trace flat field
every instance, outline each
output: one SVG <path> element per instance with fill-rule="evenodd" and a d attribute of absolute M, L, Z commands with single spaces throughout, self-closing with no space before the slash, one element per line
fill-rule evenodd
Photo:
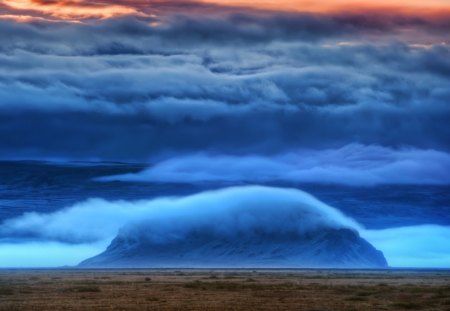
<path fill-rule="evenodd" d="M 19 310 L 222 310 L 304 310 L 309 311 L 346 310 L 450 310 L 450 271 L 390 270 L 380 271 L 332 270 L 0 270 L 0 310 L 10 311 Z"/>

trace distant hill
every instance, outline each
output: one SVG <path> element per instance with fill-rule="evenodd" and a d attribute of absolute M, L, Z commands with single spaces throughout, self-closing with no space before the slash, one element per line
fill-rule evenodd
<path fill-rule="evenodd" d="M 193 234 L 182 240 L 173 243 L 161 244 L 152 242 L 142 236 L 119 235 L 102 254 L 81 262 L 80 267 L 103 267 L 166 268 L 244 268 L 248 267 L 259 268 L 275 268 L 280 267 L 303 268 L 384 268 L 388 266 L 383 254 L 366 241 L 359 237 L 358 233 L 349 229 L 327 229 L 306 234 L 300 237 L 289 239 L 272 238 L 268 236 L 261 237 L 245 236 L 236 240 L 218 239 L 211 239 Z"/>
<path fill-rule="evenodd" d="M 347 268 L 381 268 L 388 266 L 383 254 L 361 237 L 358 232 L 361 228 L 357 223 L 337 210 L 323 203 L 306 193 L 295 189 L 285 189 L 256 186 L 246 186 L 207 192 L 189 197 L 182 200 L 161 202 L 155 208 L 154 212 L 125 226 L 104 252 L 81 263 L 83 267 L 212 267 L 312 267 Z"/>

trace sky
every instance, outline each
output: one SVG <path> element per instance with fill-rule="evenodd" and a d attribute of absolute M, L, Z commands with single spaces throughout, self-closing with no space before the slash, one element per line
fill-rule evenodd
<path fill-rule="evenodd" d="M 450 25 L 449 1 L 404 1 L 394 5 L 387 1 L 154 1 L 134 0 L 124 1 L 72 1 L 2 0 L 0 4 L 0 156 L 4 159 L 40 159 L 149 161 L 156 157 L 169 157 L 200 152 L 222 155 L 262 155 L 283 154 L 302 149 L 338 149 L 353 143 L 394 149 L 409 148 L 449 152 L 449 88 L 450 66 L 448 29 Z"/>
<path fill-rule="evenodd" d="M 219 14 L 224 10 L 250 10 L 296 12 L 333 13 L 367 11 L 394 12 L 427 14 L 438 15 L 449 13 L 450 3 L 446 0 L 415 0 L 403 1 L 396 3 L 386 0 L 375 1 L 371 0 L 321 0 L 317 1 L 307 0 L 283 0 L 279 1 L 271 0 L 252 1 L 248 0 L 121 0 L 114 1 L 110 0 L 91 1 L 81 0 L 2 0 L 2 4 L 6 15 L 12 15 L 49 18 L 65 20 L 80 20 L 92 18 L 110 18 L 129 15 L 142 16 L 157 16 L 163 13 L 181 12 L 200 13 L 204 10 L 212 11 Z"/>
<path fill-rule="evenodd" d="M 239 0 L 0 0 L 0 160 L 105 161 L 123 161 L 155 164 L 142 172 L 111 176 L 98 176 L 97 182 L 116 180 L 128 182 L 202 182 L 261 183 L 272 181 L 335 183 L 350 186 L 403 185 L 450 186 L 450 62 L 450 0 L 375 1 L 349 0 L 265 0 L 259 1 Z M 360 231 L 388 251 L 398 266 L 421 252 L 414 248 L 397 252 L 398 245 L 405 245 L 405 238 L 395 241 L 399 228 L 378 232 Z M 424 227 L 412 229 L 401 228 L 402 237 L 414 234 L 423 237 L 422 250 L 436 237 L 443 241 L 448 238 L 448 227 Z M 441 266 L 448 258 L 448 248 L 436 243 L 442 256 L 409 263 L 418 266 Z M 103 238 L 72 249 L 73 253 L 92 254 L 107 244 Z M 53 240 L 48 246 L 51 252 L 61 251 L 61 241 Z M 18 255 L 28 248 L 9 245 Z M 11 254 L 11 262 L 22 256 Z M 41 245 L 29 244 L 30 250 Z"/>

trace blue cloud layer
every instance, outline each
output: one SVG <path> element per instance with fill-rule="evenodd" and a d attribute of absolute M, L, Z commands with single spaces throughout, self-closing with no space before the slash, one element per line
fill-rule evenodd
<path fill-rule="evenodd" d="M 160 161 L 142 172 L 95 178 L 100 181 L 157 182 L 182 183 L 230 182 L 271 182 L 278 181 L 351 185 L 356 186 L 370 186 L 384 184 L 415 184 L 446 185 L 450 184 L 450 178 L 447 173 L 450 169 L 450 154 L 432 150 L 406 149 L 393 149 L 377 146 L 368 146 L 353 144 L 337 149 L 315 150 L 299 150 L 288 153 L 269 156 L 248 155 L 240 156 L 214 155 L 202 153 L 176 157 Z"/>
<path fill-rule="evenodd" d="M 130 18 L 74 24 L 49 25 L 45 23 L 23 24 L 0 21 L 0 135 L 5 138 L 0 143 L 3 158 L 25 157 L 36 158 L 54 157 L 114 159 L 143 161 L 153 154 L 204 151 L 224 153 L 280 153 L 290 149 L 335 147 L 351 143 L 374 144 L 395 147 L 407 145 L 422 149 L 449 150 L 449 98 L 450 57 L 442 20 L 433 22 L 389 17 L 372 20 L 368 17 L 298 15 L 294 14 L 270 16 L 247 13 L 210 18 L 186 16 L 166 16 L 160 27 L 150 26 L 147 20 Z M 405 26 L 413 34 L 410 38 L 404 33 Z"/>

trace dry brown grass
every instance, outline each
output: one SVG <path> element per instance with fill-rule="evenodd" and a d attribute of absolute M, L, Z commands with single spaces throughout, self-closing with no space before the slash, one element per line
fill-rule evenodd
<path fill-rule="evenodd" d="M 10 311 L 19 310 L 220 310 L 303 310 L 307 311 L 398 310 L 450 310 L 450 272 L 387 271 L 383 272 L 357 271 L 314 271 L 310 270 L 286 271 L 226 271 L 186 270 L 180 271 L 158 270 L 131 270 L 79 271 L 75 270 L 33 271 L 0 271 L 0 310 Z"/>

